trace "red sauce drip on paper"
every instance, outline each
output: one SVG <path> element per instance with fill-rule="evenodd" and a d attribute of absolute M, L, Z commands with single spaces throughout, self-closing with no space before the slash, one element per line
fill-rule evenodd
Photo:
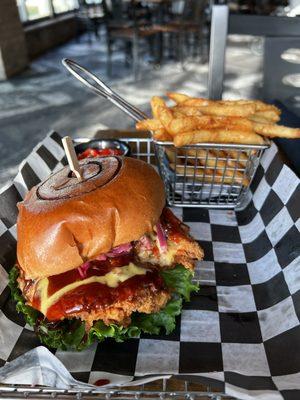
<path fill-rule="evenodd" d="M 95 384 L 93 385 L 100 386 L 106 385 L 110 383 L 110 380 L 108 379 L 99 379 L 93 383 Z"/>

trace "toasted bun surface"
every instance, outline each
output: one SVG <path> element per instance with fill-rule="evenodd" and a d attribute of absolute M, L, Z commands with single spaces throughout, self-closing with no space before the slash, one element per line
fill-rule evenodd
<path fill-rule="evenodd" d="M 19 212 L 17 227 L 18 240 L 17 251 L 18 261 L 25 274 L 26 278 L 34 279 L 59 274 L 78 267 L 86 261 L 108 251 L 113 247 L 139 239 L 144 233 L 152 231 L 162 212 L 165 202 L 165 196 L 163 184 L 159 176 L 151 166 L 144 162 L 130 158 L 107 157 L 103 158 L 87 159 L 80 162 L 84 180 L 80 182 L 70 174 L 69 166 L 50 176 L 46 181 L 31 189 L 22 202 L 18 204 Z"/>

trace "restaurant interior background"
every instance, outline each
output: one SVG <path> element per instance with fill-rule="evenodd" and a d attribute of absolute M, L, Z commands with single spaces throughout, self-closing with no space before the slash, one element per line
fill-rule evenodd
<path fill-rule="evenodd" d="M 230 11 L 226 49 L 225 73 L 223 85 L 223 99 L 258 98 L 270 101 L 279 101 L 297 116 L 300 112 L 300 59 L 299 36 L 300 0 L 283 1 L 279 0 L 240 0 L 224 2 L 199 0 L 18 0 L 0 0 L 0 185 L 4 184 L 15 175 L 18 165 L 38 142 L 51 130 L 75 137 L 92 137 L 98 129 L 133 129 L 133 122 L 108 102 L 98 98 L 82 87 L 62 66 L 61 61 L 65 57 L 75 60 L 95 73 L 129 101 L 149 114 L 149 100 L 154 94 L 162 95 L 167 91 L 177 91 L 204 97 L 208 95 L 209 54 L 213 51 L 210 39 L 211 11 L 214 4 L 227 4 Z"/>

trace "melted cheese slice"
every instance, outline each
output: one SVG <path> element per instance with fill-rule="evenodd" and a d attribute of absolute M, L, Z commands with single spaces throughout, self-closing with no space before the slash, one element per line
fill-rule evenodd
<path fill-rule="evenodd" d="M 132 263 L 129 264 L 129 265 L 121 267 L 116 267 L 106 274 L 102 276 L 93 276 L 86 279 L 74 282 L 62 288 L 53 294 L 48 298 L 48 286 L 49 282 L 47 278 L 44 278 L 39 281 L 37 289 L 40 294 L 40 298 L 41 302 L 40 311 L 45 315 L 47 314 L 47 310 L 54 304 L 64 295 L 68 292 L 73 290 L 80 286 L 89 284 L 94 283 L 99 283 L 107 285 L 108 287 L 115 288 L 121 283 L 137 275 L 145 275 L 147 271 L 145 268 L 139 267 Z"/>

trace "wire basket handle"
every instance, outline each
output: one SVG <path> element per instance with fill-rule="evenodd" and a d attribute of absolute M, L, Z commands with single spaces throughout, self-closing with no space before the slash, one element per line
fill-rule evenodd
<path fill-rule="evenodd" d="M 137 122 L 147 118 L 147 115 L 133 105 L 129 103 L 115 92 L 100 79 L 92 73 L 74 61 L 66 58 L 62 59 L 62 63 L 67 70 L 81 82 L 96 94 L 108 100 L 129 116 L 135 121 Z"/>

